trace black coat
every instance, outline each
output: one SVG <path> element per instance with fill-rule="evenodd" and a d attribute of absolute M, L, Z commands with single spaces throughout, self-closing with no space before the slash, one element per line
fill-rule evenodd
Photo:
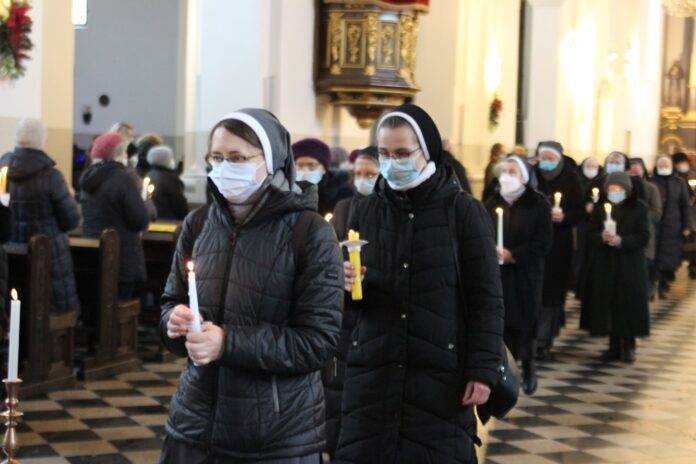
<path fill-rule="evenodd" d="M 669 176 L 655 176 L 650 179 L 658 187 L 662 201 L 662 217 L 656 228 L 656 240 L 655 267 L 659 271 L 675 272 L 681 265 L 683 240 L 683 230 L 692 228 L 691 208 L 687 183 L 681 178 L 673 174 Z"/>
<path fill-rule="evenodd" d="M 554 193 L 561 192 L 562 196 L 561 206 L 565 216 L 561 223 L 553 223 L 553 242 L 551 252 L 547 255 L 544 274 L 543 297 L 543 306 L 562 306 L 565 301 L 566 293 L 569 287 L 572 268 L 571 264 L 573 259 L 573 227 L 585 216 L 584 199 L 575 165 L 564 156 L 564 164 L 559 174 L 553 179 L 547 180 L 541 175 L 539 167 L 535 166 L 538 183 L 538 190 L 545 195 L 552 205 L 554 201 Z"/>
<path fill-rule="evenodd" d="M 11 210 L 0 203 L 0 310 L 3 315 L 7 313 L 7 285 L 8 275 L 7 256 L 5 250 L 1 245 L 9 240 L 11 236 Z M 5 317 L 0 315 L 0 319 L 4 321 Z"/>
<path fill-rule="evenodd" d="M 11 241 L 27 244 L 34 234 L 46 234 L 50 240 L 52 268 L 51 272 L 52 292 L 51 309 L 56 312 L 75 310 L 79 311 L 80 306 L 75 284 L 72 258 L 66 233 L 79 225 L 80 215 L 77 205 L 70 192 L 62 174 L 55 167 L 54 161 L 43 151 L 17 147 L 14 151 L 4 155 L 0 162 L 0 166 L 8 166 L 8 190 L 11 196 L 10 205 L 13 223 Z"/>
<path fill-rule="evenodd" d="M 604 208 L 595 208 L 589 223 L 586 237 L 588 253 L 581 274 L 579 286 L 583 295 L 583 306 L 581 328 L 589 330 L 591 335 L 606 335 L 610 333 L 622 337 L 649 336 L 649 321 L 646 248 L 650 238 L 650 223 L 647 205 L 634 193 L 620 205 L 614 205 L 612 215 L 617 224 L 617 233 L 622 239 L 621 246 L 617 248 L 603 243 L 601 236 L 606 216 Z"/>
<path fill-rule="evenodd" d="M 505 327 L 513 328 L 522 333 L 533 334 L 542 303 L 541 299 L 545 257 L 550 252 L 553 239 L 553 229 L 551 219 L 551 206 L 542 194 L 528 188 L 519 199 L 510 205 L 498 194 L 485 204 L 495 228 L 499 219 L 495 210 L 499 207 L 503 209 L 503 247 L 511 251 L 515 262 L 501 266 L 501 273 L 505 302 Z"/>
<path fill-rule="evenodd" d="M 391 189 L 383 179 L 379 179 L 375 192 L 358 203 L 351 227 L 370 243 L 362 249 L 362 264 L 367 267 L 364 283 L 364 300 L 350 304 L 346 311 L 357 311 L 358 321 L 352 334 L 344 386 L 341 426 L 336 463 L 388 463 L 401 462 L 449 464 L 475 462 L 474 442 L 476 423 L 472 407 L 461 405 L 467 381 L 476 381 L 491 385 L 495 384 L 503 330 L 503 298 L 492 227 L 484 206 L 462 191 L 451 170 L 441 165 L 432 177 L 419 186 L 402 194 Z M 464 291 L 462 296 L 458 283 L 448 211 L 454 207 L 457 198 L 454 214 Z"/>
<path fill-rule="evenodd" d="M 354 189 L 351 183 L 350 175 L 346 172 L 341 170 L 331 170 L 326 172 L 322 179 L 318 185 L 318 192 L 319 196 L 318 205 L 318 213 L 323 216 L 334 211 L 335 206 L 340 200 L 351 197 L 354 193 Z"/>
<path fill-rule="evenodd" d="M 182 357 L 187 354 L 183 339 L 170 340 L 166 334 L 166 323 L 173 308 L 188 301 L 185 261 L 192 257 L 195 261 L 199 306 L 204 319 L 219 324 L 225 331 L 224 352 L 220 360 L 199 368 L 189 361 L 181 375 L 176 393 L 172 399 L 166 431 L 169 436 L 190 445 L 210 450 L 217 455 L 240 459 L 277 459 L 306 455 L 320 451 L 325 447 L 324 400 L 320 369 L 329 362 L 338 344 L 343 302 L 342 257 L 332 228 L 318 215 L 313 216 L 304 246 L 304 257 L 295 256 L 292 244 L 292 229 L 302 211 L 316 209 L 316 195 L 282 192 L 271 186 L 240 226 L 235 223 L 224 200 L 217 191 L 197 240 L 191 235 L 196 212 L 186 217 L 162 300 L 161 339 L 168 349 Z"/>
<path fill-rule="evenodd" d="M 466 169 L 454 156 L 453 154 L 447 151 L 443 150 L 442 153 L 442 162 L 447 165 L 451 167 L 457 178 L 463 191 L 471 194 L 471 189 Z"/>
<path fill-rule="evenodd" d="M 99 237 L 105 228 L 114 228 L 118 232 L 120 244 L 120 258 L 119 281 L 123 283 L 132 283 L 146 280 L 146 268 L 141 233 L 147 230 L 150 218 L 148 209 L 142 198 L 140 189 L 130 172 L 120 163 L 108 161 L 91 165 L 84 173 L 80 182 L 82 194 L 80 199 L 84 217 L 83 232 L 86 236 Z"/>
<path fill-rule="evenodd" d="M 146 176 L 150 178 L 152 183 L 155 187 L 152 197 L 154 203 L 157 211 L 158 219 L 183 220 L 188 213 L 188 206 L 187 201 L 184 195 L 184 185 L 176 171 L 158 166 L 153 166 Z"/>

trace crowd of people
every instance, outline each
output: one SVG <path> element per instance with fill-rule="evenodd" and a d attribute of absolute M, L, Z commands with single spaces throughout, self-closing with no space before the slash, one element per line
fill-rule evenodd
<path fill-rule="evenodd" d="M 263 109 L 244 109 L 226 115 L 211 128 L 208 144 L 208 203 L 189 211 L 174 151 L 155 133 L 135 138 L 132 126 L 121 122 L 94 139 L 75 194 L 45 151 L 46 133 L 39 120 L 27 119 L 18 124 L 15 150 L 0 159 L 8 169 L 8 203 L 0 206 L 0 241 L 26 242 L 38 232 L 50 236 L 52 245 L 53 311 L 79 309 L 67 233 L 81 225 L 84 236 L 98 237 L 105 228 L 116 228 L 120 239 L 119 297 L 134 297 L 147 274 L 141 236 L 153 219 L 184 221 L 161 302 L 160 337 L 166 349 L 188 359 L 171 402 L 161 463 L 253 462 L 258 463 L 320 463 L 324 452 L 336 463 L 409 462 L 465 463 L 476 462 L 476 407 L 486 404 L 498 383 L 505 345 L 522 367 L 522 391 L 532 396 L 539 385 L 536 362 L 554 358 L 554 341 L 565 324 L 565 304 L 570 291 L 582 302 L 581 326 L 591 335 L 609 338 L 603 361 L 635 362 L 636 338 L 650 335 L 649 300 L 666 297 L 677 270 L 687 259 L 690 277 L 696 279 L 696 254 L 685 252 L 684 243 L 692 240 L 696 174 L 686 153 L 658 156 L 652 177 L 642 159 L 612 151 L 602 163 L 592 156 L 578 165 L 556 141 L 540 142 L 532 154 L 519 144 L 509 153 L 501 143 L 493 145 L 485 172 L 482 202 L 472 196 L 466 169 L 458 162 L 429 114 L 410 103 L 387 112 L 377 123 L 375 144 L 349 153 L 312 137 L 294 142 L 278 118 Z M 358 233 L 363 241 L 360 268 L 351 263 L 339 243 Z M 198 309 L 189 307 L 188 262 L 195 261 Z M 8 273 L 0 258 L 0 285 Z M 352 297 L 355 285 L 362 287 L 362 298 Z M 194 330 L 194 317 L 200 318 L 201 330 Z"/>

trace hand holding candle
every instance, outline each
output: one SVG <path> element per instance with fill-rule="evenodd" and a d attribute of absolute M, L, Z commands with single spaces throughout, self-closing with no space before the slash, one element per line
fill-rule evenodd
<path fill-rule="evenodd" d="M 7 184 L 8 168 L 9 167 L 5 166 L 0 169 L 0 203 L 7 207 L 9 207 L 10 195 L 7 191 Z"/>
<path fill-rule="evenodd" d="M 362 269 L 360 251 L 361 253 L 361 247 L 367 244 L 365 240 L 360 240 L 359 232 L 350 230 L 348 234 L 348 240 L 341 244 L 348 249 L 349 255 L 349 261 L 354 267 L 356 275 L 355 278 L 351 293 L 354 301 L 362 300 L 363 296 L 362 291 Z"/>
<path fill-rule="evenodd" d="M 8 380 L 12 381 L 16 381 L 18 378 L 19 340 L 20 332 L 20 320 L 21 314 L 20 312 L 21 302 L 18 298 L 17 290 L 12 288 L 11 293 L 10 326 L 9 351 L 8 360 Z"/>
<path fill-rule="evenodd" d="M 201 330 L 200 313 L 198 303 L 196 283 L 196 279 L 194 271 L 194 264 L 192 260 L 187 263 L 188 273 L 188 282 L 189 304 L 193 319 L 192 322 L 191 330 L 195 332 L 200 332 Z"/>
<path fill-rule="evenodd" d="M 562 198 L 562 194 L 561 192 L 557 192 L 555 193 L 554 194 L 554 203 L 553 212 L 562 212 L 561 204 Z"/>
<path fill-rule="evenodd" d="M 503 208 L 499 207 L 495 210 L 497 214 L 497 249 L 499 258 L 497 262 L 501 265 L 505 263 L 500 257 L 502 252 L 504 248 L 503 241 L 503 216 L 504 212 Z"/>
<path fill-rule="evenodd" d="M 149 186 L 148 184 L 147 195 L 147 199 L 151 199 L 154 191 L 155 191 L 155 186 L 154 184 L 150 184 Z"/>

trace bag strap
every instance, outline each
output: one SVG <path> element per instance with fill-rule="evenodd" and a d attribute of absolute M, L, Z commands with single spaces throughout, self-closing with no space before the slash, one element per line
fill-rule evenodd
<path fill-rule="evenodd" d="M 299 213 L 296 223 L 293 228 L 291 240 L 293 253 L 297 264 L 297 267 L 301 269 L 305 266 L 305 247 L 311 224 L 316 214 L 315 212 L 308 210 L 304 210 Z"/>
<path fill-rule="evenodd" d="M 457 224 L 455 214 L 457 204 L 459 197 L 459 192 L 454 195 L 451 203 L 447 208 L 447 219 L 450 235 L 451 245 L 454 253 L 456 277 L 457 277 L 457 283 L 460 293 L 461 303 L 464 309 L 465 321 L 467 316 L 467 310 L 464 298 L 464 293 L 463 280 L 461 275 L 460 260 L 460 253 L 457 229 Z"/>

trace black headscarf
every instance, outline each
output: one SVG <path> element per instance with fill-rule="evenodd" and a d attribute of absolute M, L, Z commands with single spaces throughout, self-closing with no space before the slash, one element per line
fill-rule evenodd
<path fill-rule="evenodd" d="M 643 174 L 642 178 L 647 180 L 649 176 L 648 175 L 648 171 L 645 164 L 643 159 L 638 157 L 633 157 L 635 158 L 629 158 L 629 167 L 633 164 L 639 164 L 641 165 L 643 170 Z"/>

